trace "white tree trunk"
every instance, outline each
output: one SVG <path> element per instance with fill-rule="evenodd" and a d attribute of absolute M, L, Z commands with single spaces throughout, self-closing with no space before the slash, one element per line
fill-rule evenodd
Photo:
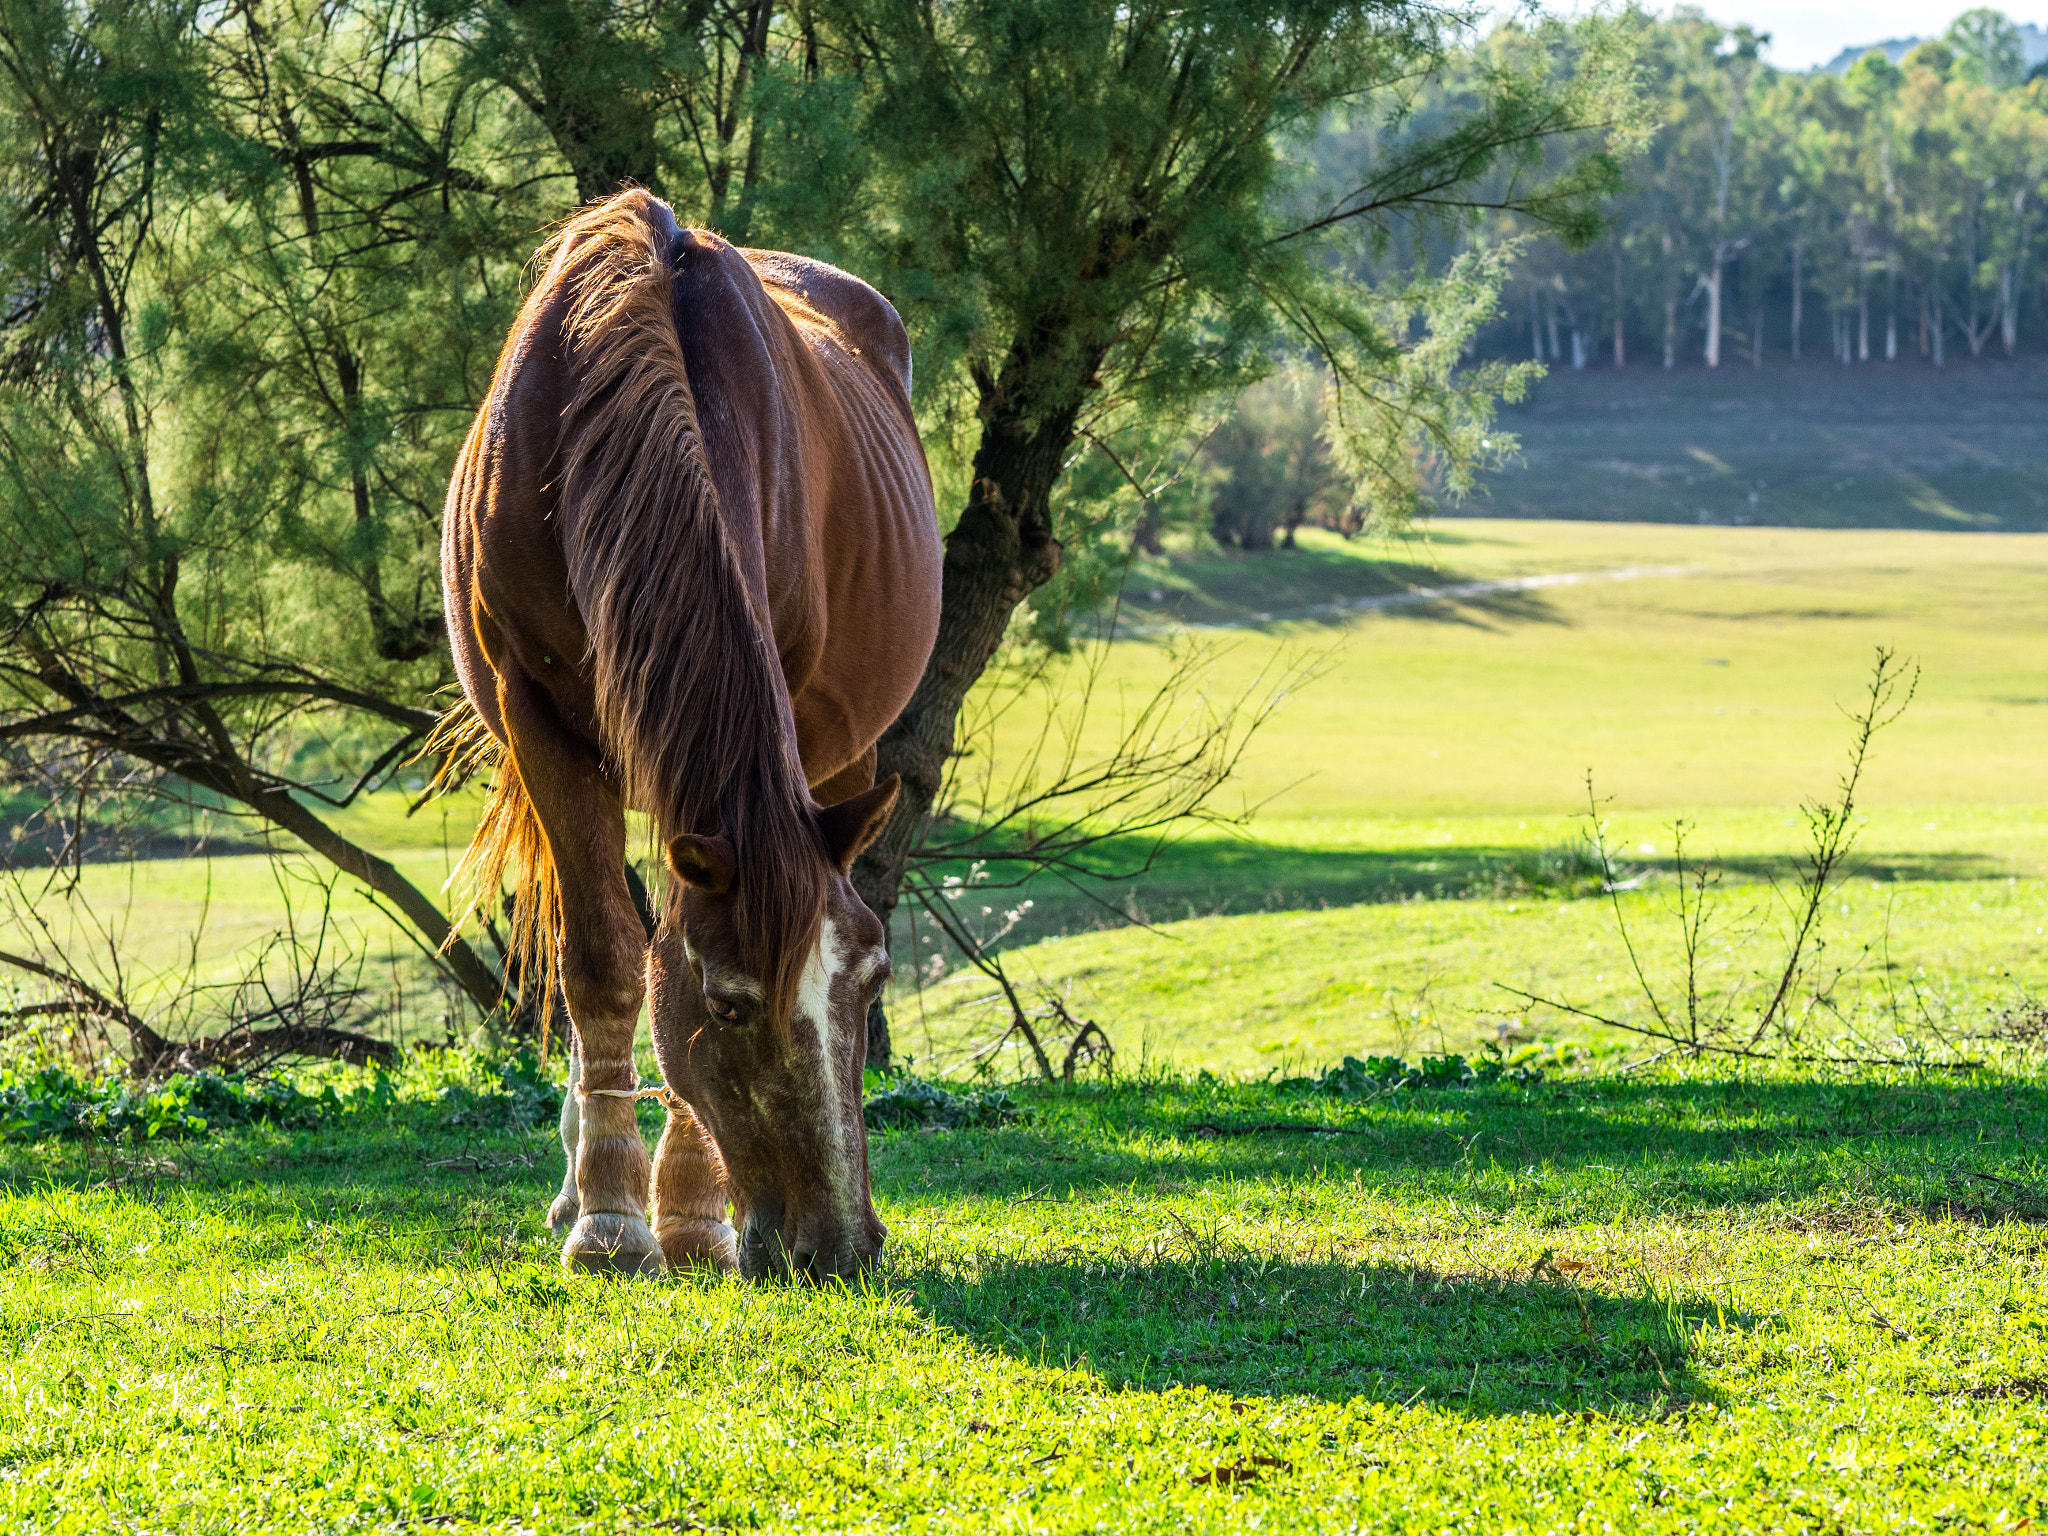
<path fill-rule="evenodd" d="M 1945 323 L 1940 282 L 1940 265 L 1937 261 L 1934 271 L 1932 286 L 1931 338 L 1934 364 L 1937 368 L 1945 366 Z"/>
<path fill-rule="evenodd" d="M 1624 329 L 1625 304 L 1624 299 L 1622 252 L 1620 239 L 1617 233 L 1612 242 L 1614 266 L 1614 324 L 1613 331 L 1614 363 L 1617 369 L 1625 368 Z"/>
<path fill-rule="evenodd" d="M 1717 368 L 1720 360 L 1722 283 L 1723 273 L 1722 259 L 1717 251 L 1711 274 L 1706 281 L 1708 297 L 1708 316 L 1704 358 L 1707 368 Z"/>
<path fill-rule="evenodd" d="M 1795 235 L 1793 243 L 1792 309 L 1791 316 L 1791 359 L 1796 362 L 1801 359 L 1801 335 L 1803 311 L 1803 236 Z"/>
<path fill-rule="evenodd" d="M 1885 348 L 1885 357 L 1887 362 L 1895 361 L 1897 356 L 1897 282 L 1895 256 L 1888 251 L 1886 259 L 1887 283 L 1887 306 Z"/>

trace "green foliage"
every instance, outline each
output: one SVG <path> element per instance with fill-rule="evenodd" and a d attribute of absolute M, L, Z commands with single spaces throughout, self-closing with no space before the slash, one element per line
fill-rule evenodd
<path fill-rule="evenodd" d="M 523 1047 L 483 1067 L 484 1085 L 481 1089 L 466 1082 L 451 1083 L 440 1090 L 440 1096 L 449 1111 L 447 1124 L 459 1126 L 528 1128 L 553 1123 L 562 1106 L 563 1091 L 532 1049 Z"/>
<path fill-rule="evenodd" d="M 1952 22 L 1944 39 L 1954 53 L 1958 72 L 1965 78 L 2000 90 L 2020 84 L 2025 73 L 2024 49 L 2019 29 L 2005 13 L 1992 8 L 1977 8 L 1962 13 Z"/>
<path fill-rule="evenodd" d="M 1849 363 L 1917 356 L 1939 365 L 1958 339 L 1976 357 L 1995 334 L 2005 354 L 2018 351 L 2023 328 L 2038 335 L 2041 318 L 2028 290 L 2048 184 L 2048 98 L 2024 81 L 2020 33 L 2002 12 L 1978 8 L 1958 17 L 1945 40 L 1920 44 L 1897 66 L 1874 50 L 1844 72 L 1781 73 L 1762 64 L 1754 32 L 1721 26 L 1683 6 L 1639 28 L 1639 78 L 1658 128 L 1608 207 L 1608 237 L 1593 248 L 1543 237 L 1529 240 L 1507 285 L 1519 301 L 1484 337 L 1484 351 L 1581 369 L 1603 360 L 1618 327 L 1631 362 L 1735 359 L 1750 365 L 1787 354 Z M 1488 226 L 1493 240 L 1528 231 L 1524 220 L 1507 215 Z M 1333 135 L 1320 152 L 1331 165 L 1343 165 L 1349 146 Z M 1441 270 L 1458 246 L 1432 253 L 1433 270 Z"/>
<path fill-rule="evenodd" d="M 864 1102 L 864 1120 L 870 1130 L 993 1128 L 1027 1119 L 1027 1111 L 1007 1088 L 987 1086 L 961 1093 L 936 1082 L 905 1074 L 887 1078 L 880 1090 L 869 1095 Z"/>
<path fill-rule="evenodd" d="M 347 1114 L 384 1110 L 394 1094 L 390 1078 L 381 1074 L 343 1095 L 331 1083 L 311 1094 L 286 1078 L 207 1072 L 174 1075 L 151 1084 L 120 1078 L 83 1079 L 63 1066 L 49 1065 L 0 1074 L 0 1137 L 28 1142 L 54 1137 L 83 1137 L 125 1143 L 192 1138 L 251 1123 L 299 1127 Z"/>
<path fill-rule="evenodd" d="M 1543 1081 L 1543 1070 L 1520 1065 L 1509 1065 L 1497 1046 L 1492 1046 L 1474 1064 L 1461 1055 L 1423 1056 L 1412 1064 L 1397 1056 L 1370 1055 L 1362 1059 L 1350 1056 L 1313 1079 L 1290 1080 L 1312 1085 L 1317 1092 L 1340 1098 L 1369 1098 L 1400 1090 L 1462 1088 L 1503 1083 L 1527 1087 Z"/>

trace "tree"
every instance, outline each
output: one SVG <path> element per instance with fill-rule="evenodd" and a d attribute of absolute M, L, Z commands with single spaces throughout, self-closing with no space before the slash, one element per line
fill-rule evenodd
<path fill-rule="evenodd" d="M 901 774 L 904 787 L 892 822 L 856 870 L 861 894 L 886 918 L 921 825 L 940 791 L 961 704 L 1001 644 L 1013 613 L 1055 575 L 1063 547 L 1054 494 L 1077 443 L 1110 452 L 1120 430 L 1257 379 L 1284 343 L 1312 348 L 1332 371 L 1337 458 L 1377 514 L 1396 521 L 1420 506 L 1419 460 L 1455 492 L 1483 461 L 1490 401 L 1522 376 L 1502 367 L 1459 368 L 1466 340 L 1494 308 L 1499 260 L 1466 255 L 1445 276 L 1374 294 L 1330 271 L 1332 253 L 1367 248 L 1400 218 L 1452 218 L 1475 207 L 1482 179 L 1498 169 L 1533 171 L 1548 138 L 1595 130 L 1612 135 L 1555 177 L 1510 177 L 1493 201 L 1589 237 L 1633 119 L 1624 27 L 1588 21 L 1579 71 L 1561 81 L 1539 71 L 1488 73 L 1477 109 L 1442 131 L 1402 141 L 1341 195 L 1313 202 L 1281 157 L 1340 103 L 1399 118 L 1413 81 L 1443 70 L 1464 14 L 1309 0 L 1106 8 L 1081 0 L 972 0 L 938 9 L 908 0 L 820 5 L 818 14 L 862 88 L 879 195 L 871 274 L 902 304 L 921 343 L 926 414 L 958 424 L 970 470 L 963 504 L 947 537 L 938 646 L 913 700 L 879 743 L 879 772 Z"/>
<path fill-rule="evenodd" d="M 447 673 L 433 573 L 439 483 L 492 364 L 535 230 L 571 201 L 639 180 L 739 239 L 803 250 L 861 270 L 898 300 L 918 339 L 919 408 L 951 508 L 941 643 L 916 699 L 879 748 L 908 785 L 897 823 L 861 868 L 864 893 L 886 915 L 919 821 L 938 791 L 960 704 L 1026 603 L 1044 636 L 1101 587 L 1127 515 L 1160 478 L 1133 468 L 1186 450 L 1188 419 L 1306 352 L 1331 378 L 1328 453 L 1359 514 L 1396 522 L 1469 481 L 1509 440 L 1486 430 L 1492 400 L 1527 374 L 1462 356 L 1494 306 L 1509 247 L 1451 252 L 1460 223 L 1485 208 L 1586 240 L 1634 133 L 1628 22 L 1528 30 L 1466 67 L 1457 53 L 1478 13 L 1324 0 L 1109 9 L 1081 0 L 820 0 L 797 7 L 698 0 L 344 0 L 0 1 L 0 287 L 9 295 L 0 368 L 0 594 L 11 637 L 0 654 L 0 738 L 85 792 L 200 794 L 294 836 L 370 886 L 433 949 L 449 939 L 445 913 L 321 815 L 380 782 L 425 741 Z M 1301 149 L 1338 110 L 1376 125 L 1377 153 L 1345 184 L 1318 179 Z M 459 938 L 444 957 L 479 1008 L 495 1002 L 501 978 Z"/>
<path fill-rule="evenodd" d="M 1326 437 L 1325 380 L 1316 370 L 1297 364 L 1250 388 L 1239 396 L 1230 415 L 1208 438 L 1201 452 L 1212 482 L 1211 527 L 1216 541 L 1250 551 L 1272 549 L 1277 522 L 1283 548 L 1295 548 L 1297 527 L 1309 521 L 1349 528 L 1349 491 L 1335 471 Z"/>
<path fill-rule="evenodd" d="M 81 806 L 107 791 L 208 797 L 293 837 L 365 885 L 419 935 L 480 1010 L 498 1004 L 501 980 L 426 894 L 311 808 L 344 805 L 420 747 L 437 719 L 433 696 L 449 679 L 434 576 L 440 483 L 518 285 L 510 235 L 533 222 L 519 195 L 536 169 L 517 143 L 455 133 L 483 113 L 447 34 L 356 14 L 122 0 L 72 8 L 12 0 L 1 6 L 0 285 L 12 298 L 0 371 L 0 593 L 9 639 L 0 660 L 0 740 L 53 769 Z M 354 743 L 304 761 L 299 749 L 319 739 Z"/>
<path fill-rule="evenodd" d="M 1952 23 L 1944 39 L 1954 53 L 1957 74 L 1963 79 L 1995 89 L 2005 89 L 2020 84 L 2026 72 L 2023 41 L 2018 27 L 2003 13 L 1991 8 L 1977 8 L 1962 13 Z"/>

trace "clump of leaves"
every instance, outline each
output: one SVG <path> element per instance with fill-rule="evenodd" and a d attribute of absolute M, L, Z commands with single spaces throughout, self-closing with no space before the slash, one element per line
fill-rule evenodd
<path fill-rule="evenodd" d="M 1540 849 L 1518 851 L 1504 858 L 1487 862 L 1471 889 L 1471 894 L 1497 898 L 1527 896 L 1575 900 L 1606 893 L 1608 882 L 1621 873 L 1620 888 L 1633 889 L 1645 883 L 1646 870 L 1612 871 L 1601 863 L 1599 846 L 1584 833 L 1568 841 Z"/>
<path fill-rule="evenodd" d="M 280 1077 L 208 1072 L 175 1075 L 154 1083 L 138 1083 L 122 1078 L 81 1078 L 64 1066 L 46 1065 L 34 1070 L 0 1075 L 0 1137 L 21 1140 L 82 1136 L 132 1142 L 193 1137 L 223 1128 L 260 1123 L 299 1126 L 329 1115 L 388 1105 L 394 1095 L 390 1079 L 380 1072 L 371 1083 L 342 1096 L 330 1083 L 315 1095 Z"/>
<path fill-rule="evenodd" d="M 481 1090 L 459 1083 L 442 1089 L 441 1100 L 451 1108 L 449 1124 L 494 1129 L 506 1128 L 525 1129 L 552 1119 L 561 1111 L 562 1089 L 546 1077 L 539 1056 L 524 1046 L 491 1067 L 489 1086 Z"/>
<path fill-rule="evenodd" d="M 1398 1056 L 1370 1055 L 1363 1059 L 1351 1056 L 1312 1079 L 1299 1080 L 1321 1093 L 1344 1098 L 1368 1098 L 1395 1091 L 1458 1088 L 1506 1083 L 1525 1087 L 1543 1081 L 1541 1069 L 1508 1063 L 1491 1044 L 1476 1064 L 1460 1054 L 1425 1056 L 1412 1064 Z"/>
<path fill-rule="evenodd" d="M 985 1087 L 962 1093 L 925 1079 L 907 1075 L 894 1078 L 864 1102 L 865 1121 L 870 1130 L 936 1128 L 951 1129 L 996 1127 L 1025 1119 L 1027 1111 L 1008 1090 L 998 1087 Z"/>

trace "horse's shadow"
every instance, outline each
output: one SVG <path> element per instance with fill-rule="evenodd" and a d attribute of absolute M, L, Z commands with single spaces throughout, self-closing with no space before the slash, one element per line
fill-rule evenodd
<path fill-rule="evenodd" d="M 1217 1254 L 1193 1234 L 1182 1256 L 1131 1254 L 1120 1260 L 1056 1257 L 959 1264 L 906 1253 L 894 1278 L 934 1322 L 975 1343 L 1031 1363 L 1085 1369 L 1112 1386 L 1145 1391 L 1198 1385 L 1246 1397 L 1300 1396 L 1416 1403 L 1480 1415 L 1627 1409 L 1665 1411 L 1712 1396 L 1691 1368 L 1692 1341 L 1704 1309 L 1656 1293 L 1616 1294 L 1551 1273 L 1514 1279 L 1390 1264 L 1282 1261 Z M 1708 1310 L 1716 1327 L 1756 1327 L 1760 1319 Z"/>

